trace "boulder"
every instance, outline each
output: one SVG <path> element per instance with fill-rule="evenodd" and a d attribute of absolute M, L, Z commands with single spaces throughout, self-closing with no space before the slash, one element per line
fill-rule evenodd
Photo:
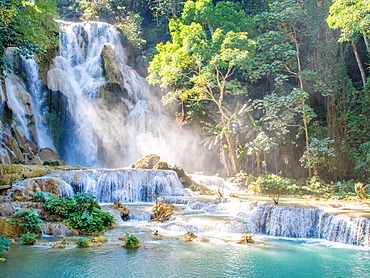
<path fill-rule="evenodd" d="M 119 211 L 120 213 L 121 218 L 126 221 L 127 220 L 129 219 L 130 209 L 122 204 L 123 203 L 118 202 L 114 202 L 114 204 L 109 206 L 109 208 L 115 209 Z"/>
<path fill-rule="evenodd" d="M 14 201 L 23 202 L 28 201 L 29 199 L 28 197 L 24 196 L 22 190 L 18 189 L 17 189 L 11 194 L 11 198 L 12 197 Z"/>
<path fill-rule="evenodd" d="M 180 237 L 179 240 L 183 241 L 188 242 L 192 241 L 198 237 L 193 233 L 189 231 L 185 234 L 185 235 Z"/>
<path fill-rule="evenodd" d="M 40 150 L 39 157 L 43 162 L 48 161 L 56 160 L 60 157 L 59 156 L 56 152 L 49 148 L 44 148 Z"/>
<path fill-rule="evenodd" d="M 134 163 L 130 166 L 131 168 L 138 169 L 153 169 L 155 165 L 159 162 L 160 158 L 158 155 L 154 154 L 149 154 L 151 155 L 147 155 Z"/>

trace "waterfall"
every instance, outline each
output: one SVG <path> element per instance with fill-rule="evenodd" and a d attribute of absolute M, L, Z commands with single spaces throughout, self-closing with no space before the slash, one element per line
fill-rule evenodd
<path fill-rule="evenodd" d="M 51 174 L 54 177 L 58 176 L 69 186 L 73 188 L 74 193 L 88 193 L 94 195 L 100 203 L 127 202 L 155 202 L 152 193 L 161 197 L 166 196 L 188 196 L 189 194 L 182 186 L 175 172 L 171 171 L 157 170 L 139 170 L 117 169 L 115 170 L 95 170 L 73 171 Z"/>
<path fill-rule="evenodd" d="M 60 92 L 66 96 L 68 100 L 67 110 L 70 117 L 70 126 L 72 131 L 62 139 L 61 158 L 72 165 L 80 165 L 98 167 L 125 167 L 147 154 L 156 153 L 165 161 L 185 167 L 191 165 L 195 166 L 202 163 L 200 158 L 194 159 L 195 155 L 192 146 L 197 145 L 198 139 L 165 116 L 155 89 L 149 85 L 144 78 L 139 76 L 126 62 L 125 50 L 120 40 L 119 34 L 113 26 L 100 22 L 73 23 L 60 21 L 60 53 L 54 60 L 54 66 L 48 73 L 48 86 L 51 90 Z M 194 162 L 185 164 L 183 161 L 191 157 Z"/>
<path fill-rule="evenodd" d="M 20 73 L 15 70 L 15 66 L 14 55 L 15 48 L 8 48 L 6 52 L 6 59 L 8 63 L 12 66 L 12 73 L 9 73 L 5 80 L 5 85 L 7 100 L 7 105 L 11 108 L 13 115 L 14 120 L 16 125 L 27 138 L 30 139 L 31 135 L 30 131 L 28 127 L 27 117 L 32 117 L 33 115 L 31 104 L 31 97 L 27 91 L 25 83 L 21 79 L 16 73 Z"/>
<path fill-rule="evenodd" d="M 46 122 L 42 109 L 45 105 L 45 92 L 43 88 L 41 79 L 39 75 L 39 68 L 37 62 L 33 59 L 26 59 L 22 56 L 22 61 L 24 65 L 27 78 L 27 85 L 31 98 L 36 130 L 36 136 L 35 140 L 39 148 L 47 148 L 55 149 L 54 145 L 47 131 Z"/>
<path fill-rule="evenodd" d="M 195 200 L 186 198 L 169 198 L 168 201 L 175 204 L 186 204 L 189 209 L 195 209 L 203 211 L 199 214 L 186 216 L 180 215 L 173 220 L 179 224 L 169 223 L 166 229 L 179 231 L 188 230 L 195 232 L 207 232 L 211 231 L 241 233 L 253 233 L 294 238 L 310 238 L 323 239 L 336 242 L 370 247 L 370 219 L 362 216 L 354 216 L 347 214 L 342 211 L 325 208 L 307 207 L 299 207 L 270 205 L 264 202 L 233 199 L 224 200 L 220 203 L 208 199 L 202 202 L 199 198 Z"/>
<path fill-rule="evenodd" d="M 5 93 L 1 87 L 0 93 L 1 103 L 1 107 L 0 113 L 4 113 L 3 108 L 5 100 L 12 111 L 13 117 L 15 121 L 15 126 L 30 140 L 34 141 L 41 148 L 49 147 L 50 148 L 55 149 L 51 139 L 50 138 L 47 133 L 46 124 L 42 110 L 45 105 L 45 94 L 39 74 L 39 68 L 37 62 L 33 59 L 27 59 L 22 56 L 18 57 L 14 57 L 15 48 L 8 48 L 6 52 L 6 60 L 11 66 L 11 73 L 8 74 L 4 81 L 5 87 Z"/>

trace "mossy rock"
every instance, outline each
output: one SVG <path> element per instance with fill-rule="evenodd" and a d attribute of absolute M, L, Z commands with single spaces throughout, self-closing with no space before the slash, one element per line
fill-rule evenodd
<path fill-rule="evenodd" d="M 158 155 L 154 154 L 149 154 L 151 155 L 147 155 L 134 163 L 130 166 L 131 168 L 138 169 L 153 169 L 155 165 L 159 162 L 160 158 Z"/>
<path fill-rule="evenodd" d="M 179 240 L 183 241 L 188 242 L 192 241 L 198 237 L 192 232 L 188 231 L 185 235 L 180 237 Z"/>
<path fill-rule="evenodd" d="M 18 223 L 11 224 L 9 221 L 10 221 L 10 218 L 4 217 L 0 217 L 0 235 L 3 236 L 9 237 L 12 236 L 20 236 L 26 233 L 25 228 L 25 226 L 23 226 Z"/>

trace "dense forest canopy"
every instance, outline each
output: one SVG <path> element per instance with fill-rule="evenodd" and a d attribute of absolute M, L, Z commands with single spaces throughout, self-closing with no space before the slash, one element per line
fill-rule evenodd
<path fill-rule="evenodd" d="M 5 51 L 7 47 L 16 46 L 23 55 L 40 54 L 56 46 L 57 30 L 56 18 L 75 21 L 81 20 L 99 20 L 115 25 L 120 31 L 127 46 L 130 64 L 154 84 L 158 83 L 169 92 L 163 98 L 164 102 L 177 102 L 179 106 L 177 117 L 179 123 L 191 126 L 199 123 L 203 127 L 204 143 L 220 157 L 225 173 L 233 175 L 241 171 L 255 175 L 274 174 L 295 178 L 320 178 L 327 181 L 354 180 L 365 182 L 370 182 L 370 87 L 369 70 L 370 0 L 237 0 L 233 1 L 199 0 L 57 0 L 38 0 L 28 2 L 16 0 L 0 0 L 0 70 L 6 75 Z"/>

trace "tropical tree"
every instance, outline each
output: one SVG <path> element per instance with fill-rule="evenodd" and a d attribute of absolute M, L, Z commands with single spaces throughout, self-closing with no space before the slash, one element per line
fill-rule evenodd
<path fill-rule="evenodd" d="M 330 8 L 329 15 L 327 19 L 327 22 L 330 28 L 336 29 L 340 29 L 341 33 L 340 41 L 349 41 L 351 42 L 356 59 L 361 75 L 363 85 L 366 85 L 366 74 L 356 45 L 359 35 L 363 38 L 368 53 L 370 53 L 369 45 L 370 31 L 370 0 L 335 0 Z"/>
<path fill-rule="evenodd" d="M 228 173 L 233 174 L 237 173 L 236 156 L 236 146 L 235 133 L 232 126 L 233 119 L 231 110 L 224 99 L 229 95 L 245 94 L 245 91 L 237 80 L 233 78 L 238 71 L 249 71 L 253 57 L 254 43 L 248 36 L 248 32 L 241 32 L 237 22 L 228 24 L 224 21 L 220 21 L 223 28 L 219 28 L 215 20 L 210 17 L 214 14 L 221 14 L 228 11 L 223 7 L 236 7 L 232 2 L 223 2 L 214 6 L 210 0 L 199 0 L 195 2 L 189 0 L 185 5 L 181 19 L 172 19 L 169 24 L 172 41 L 157 46 L 158 53 L 150 64 L 148 81 L 153 84 L 160 83 L 162 87 L 171 90 L 162 98 L 165 104 L 170 103 L 176 100 L 191 102 L 203 102 L 212 103 L 216 106 L 215 118 L 217 115 L 217 128 L 221 134 L 223 147 L 227 152 L 225 160 Z M 239 17 L 246 16 L 241 13 L 238 13 Z M 205 16 L 198 17 L 199 13 Z"/>

